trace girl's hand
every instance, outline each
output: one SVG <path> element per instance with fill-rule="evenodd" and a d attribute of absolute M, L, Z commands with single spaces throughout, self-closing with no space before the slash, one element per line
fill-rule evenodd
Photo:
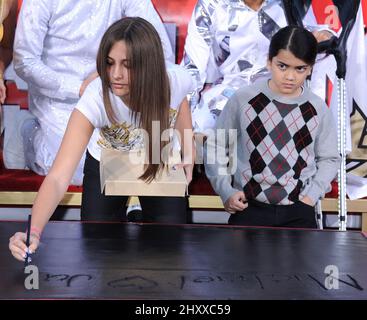
<path fill-rule="evenodd" d="M 12 254 L 17 260 L 21 261 L 25 261 L 27 250 L 26 242 L 27 234 L 22 232 L 16 232 L 9 240 L 9 248 Z M 35 252 L 39 245 L 40 241 L 39 237 L 36 234 L 32 233 L 30 235 L 30 241 L 29 252 L 30 254 L 35 253 Z"/>
<path fill-rule="evenodd" d="M 225 211 L 226 211 L 231 214 L 233 214 L 237 212 L 238 211 L 243 211 L 246 207 L 247 209 L 248 205 L 245 195 L 243 191 L 239 191 L 235 193 L 230 197 L 228 198 L 224 205 Z"/>
<path fill-rule="evenodd" d="M 179 164 L 174 165 L 174 170 L 176 170 L 182 168 L 184 169 L 185 174 L 187 182 L 188 185 L 192 181 L 193 169 L 194 165 L 192 164 L 185 164 L 181 163 Z"/>
<path fill-rule="evenodd" d="M 186 176 L 187 184 L 190 184 L 191 180 L 192 182 L 193 169 L 194 165 L 192 164 L 185 164 L 187 165 L 183 165 L 184 171 Z"/>

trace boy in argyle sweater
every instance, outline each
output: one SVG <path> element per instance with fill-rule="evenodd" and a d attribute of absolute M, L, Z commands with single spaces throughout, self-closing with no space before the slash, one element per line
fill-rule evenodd
<path fill-rule="evenodd" d="M 304 82 L 311 71 L 317 55 L 317 42 L 313 35 L 305 29 L 293 26 L 289 26 L 279 30 L 272 38 L 269 50 L 268 67 L 271 73 L 271 79 L 259 81 L 250 86 L 239 89 L 228 102 L 217 121 L 215 132 L 208 137 L 205 147 L 205 163 L 206 173 L 215 191 L 220 195 L 226 211 L 231 213 L 228 223 L 239 225 L 272 226 L 303 228 L 317 228 L 314 205 L 331 189 L 330 184 L 337 174 L 340 158 L 337 148 L 337 133 L 334 120 L 331 112 L 323 101 L 304 86 Z"/>

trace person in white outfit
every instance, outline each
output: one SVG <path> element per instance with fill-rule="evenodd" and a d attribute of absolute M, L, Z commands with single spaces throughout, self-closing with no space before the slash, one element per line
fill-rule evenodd
<path fill-rule="evenodd" d="M 23 169 L 27 167 L 41 175 L 46 175 L 51 167 L 65 131 L 71 113 L 88 84 L 97 77 L 96 68 L 96 56 L 99 44 L 103 34 L 111 24 L 125 16 L 139 16 L 152 23 L 160 35 L 166 59 L 170 59 L 173 53 L 166 31 L 150 0 L 97 0 L 93 1 L 55 0 L 25 0 L 22 5 L 16 31 L 14 47 L 14 67 L 18 76 L 27 82 L 29 97 L 29 112 L 21 111 L 16 120 L 15 125 L 17 132 L 5 132 L 4 163 L 7 168 Z M 84 155 L 79 164 L 71 183 L 77 185 L 82 184 Z M 24 138 L 23 145 L 12 141 L 18 137 Z M 14 152 L 14 148 L 21 149 Z"/>

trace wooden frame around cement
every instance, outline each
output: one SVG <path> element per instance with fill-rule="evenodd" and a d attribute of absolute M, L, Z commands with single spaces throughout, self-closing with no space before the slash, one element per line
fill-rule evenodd
<path fill-rule="evenodd" d="M 10 192 L 2 191 L 0 194 L 0 206 L 28 206 L 32 205 L 37 194 L 37 192 Z M 189 207 L 192 209 L 202 209 L 206 210 L 215 209 L 223 209 L 223 205 L 219 197 L 214 195 L 189 195 Z M 362 231 L 367 232 L 367 199 L 361 199 L 359 200 L 347 200 L 347 204 L 348 212 L 362 213 Z M 81 192 L 67 192 L 59 205 L 68 206 L 73 206 L 78 207 L 81 203 Z M 326 212 L 338 212 L 338 198 L 327 198 L 322 201 L 322 210 Z M 138 201 L 136 197 L 132 197 L 129 203 L 135 203 Z"/>

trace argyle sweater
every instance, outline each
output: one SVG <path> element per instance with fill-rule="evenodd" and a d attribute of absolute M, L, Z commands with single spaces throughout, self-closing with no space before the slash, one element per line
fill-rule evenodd
<path fill-rule="evenodd" d="M 272 204 L 288 205 L 300 200 L 304 196 L 309 196 L 314 202 L 323 197 L 331 188 L 330 183 L 337 174 L 340 158 L 337 148 L 337 133 L 332 113 L 323 101 L 305 87 L 300 97 L 290 98 L 278 95 L 271 90 L 268 85 L 268 80 L 264 80 L 240 89 L 229 100 L 217 121 L 215 131 L 209 133 L 205 146 L 204 156 L 206 173 L 216 193 L 220 195 L 223 203 L 236 192 L 240 190 L 244 191 L 246 198 Z"/>

